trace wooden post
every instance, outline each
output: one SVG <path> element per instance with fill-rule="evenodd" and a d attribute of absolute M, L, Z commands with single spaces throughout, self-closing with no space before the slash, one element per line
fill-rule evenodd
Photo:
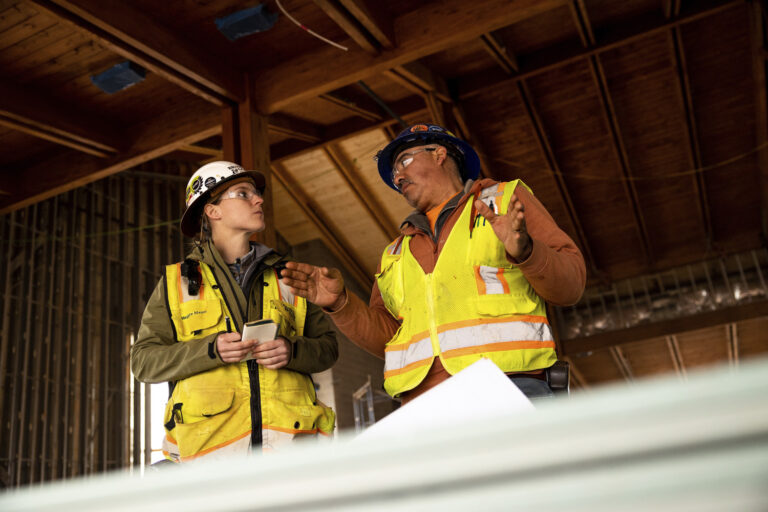
<path fill-rule="evenodd" d="M 257 170 L 264 175 L 266 182 L 263 208 L 266 228 L 252 238 L 260 242 L 270 247 L 275 247 L 277 242 L 274 224 L 274 210 L 271 189 L 271 172 L 268 133 L 268 117 L 256 112 L 252 85 L 250 75 L 245 75 L 246 89 L 245 100 L 239 103 L 237 107 L 225 106 L 222 110 L 222 131 L 224 159 L 238 163 L 248 170 Z"/>

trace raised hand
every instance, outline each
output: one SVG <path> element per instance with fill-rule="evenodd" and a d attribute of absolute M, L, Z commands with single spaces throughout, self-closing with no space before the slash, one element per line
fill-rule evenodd
<path fill-rule="evenodd" d="M 507 213 L 503 215 L 497 215 L 485 204 L 479 200 L 475 200 L 475 208 L 491 225 L 494 232 L 504 246 L 507 254 L 517 262 L 524 262 L 530 255 L 533 248 L 532 240 L 527 231 L 525 220 L 524 206 L 513 193 L 511 198 Z"/>
<path fill-rule="evenodd" d="M 298 262 L 287 262 L 286 267 L 281 273 L 284 283 L 290 287 L 294 293 L 321 307 L 334 311 L 338 309 L 344 304 L 345 296 L 344 282 L 340 271 L 334 268 L 320 267 Z"/>

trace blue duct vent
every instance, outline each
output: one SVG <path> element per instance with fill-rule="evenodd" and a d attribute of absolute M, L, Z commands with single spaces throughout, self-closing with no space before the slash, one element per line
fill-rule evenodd
<path fill-rule="evenodd" d="M 259 32 L 269 30 L 273 26 L 277 19 L 277 14 L 269 12 L 264 4 L 260 4 L 254 7 L 245 9 L 215 20 L 215 24 L 220 32 L 231 41 Z"/>
<path fill-rule="evenodd" d="M 97 75 L 91 76 L 91 82 L 104 92 L 108 94 L 112 94 L 125 89 L 144 80 L 146 74 L 146 70 L 140 66 L 130 61 L 125 61 Z"/>

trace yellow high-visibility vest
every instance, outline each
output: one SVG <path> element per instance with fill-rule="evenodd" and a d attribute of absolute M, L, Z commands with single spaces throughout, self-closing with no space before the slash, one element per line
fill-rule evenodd
<path fill-rule="evenodd" d="M 488 222 L 473 209 L 474 196 L 469 198 L 446 241 L 433 272 L 426 274 L 409 249 L 410 236 L 399 237 L 384 250 L 381 260 L 381 271 L 376 277 L 384 303 L 391 314 L 402 321 L 401 327 L 385 347 L 384 387 L 390 395 L 397 396 L 416 387 L 424 379 L 435 357 L 439 357 L 447 372 L 454 374 L 483 357 L 491 359 L 502 371 L 509 372 L 536 370 L 549 367 L 556 361 L 555 344 L 546 315 L 545 302 L 537 295 L 520 270 L 507 260 L 505 249 Z M 512 194 L 518 184 L 529 188 L 518 180 L 494 185 L 481 191 L 478 198 L 498 214 L 505 214 Z"/>
<path fill-rule="evenodd" d="M 262 449 L 268 451 L 300 435 L 331 435 L 335 422 L 335 413 L 318 401 L 311 376 L 287 369 L 271 370 L 258 365 L 258 389 L 254 391 L 246 361 L 221 366 L 178 381 L 166 406 L 164 422 L 166 426 L 164 452 L 169 459 L 185 462 L 213 453 L 244 452 L 249 446 L 253 425 L 251 409 L 251 393 L 257 390 L 259 394 L 261 424 L 255 426 L 262 429 Z M 209 265 L 199 262 L 203 283 L 196 295 L 188 295 L 188 279 L 181 275 L 181 263 L 166 266 L 167 297 L 171 318 L 179 343 L 228 330 L 226 319 L 233 318 Z M 307 310 L 306 300 L 291 293 L 289 288 L 281 283 L 275 270 L 269 269 L 264 274 L 263 300 L 263 318 L 275 321 L 279 326 L 278 336 L 302 336 Z"/>

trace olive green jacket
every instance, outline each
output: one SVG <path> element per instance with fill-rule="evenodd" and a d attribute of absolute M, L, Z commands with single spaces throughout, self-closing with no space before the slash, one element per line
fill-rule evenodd
<path fill-rule="evenodd" d="M 204 371 L 228 364 L 222 361 L 216 350 L 216 334 L 180 343 L 175 338 L 166 295 L 165 272 L 146 305 L 136 340 L 131 349 L 131 370 L 139 381 L 151 383 L 176 381 Z M 187 257 L 206 263 L 211 269 L 232 314 L 232 331 L 241 332 L 244 322 L 261 319 L 262 313 L 263 272 L 285 260 L 273 251 L 263 258 L 261 267 L 252 280 L 248 297 L 236 282 L 227 265 L 214 245 L 208 241 L 195 248 Z M 321 309 L 309 302 L 303 336 L 285 337 L 292 344 L 292 357 L 285 368 L 307 374 L 321 372 L 331 367 L 338 358 L 338 348 L 336 334 Z"/>

